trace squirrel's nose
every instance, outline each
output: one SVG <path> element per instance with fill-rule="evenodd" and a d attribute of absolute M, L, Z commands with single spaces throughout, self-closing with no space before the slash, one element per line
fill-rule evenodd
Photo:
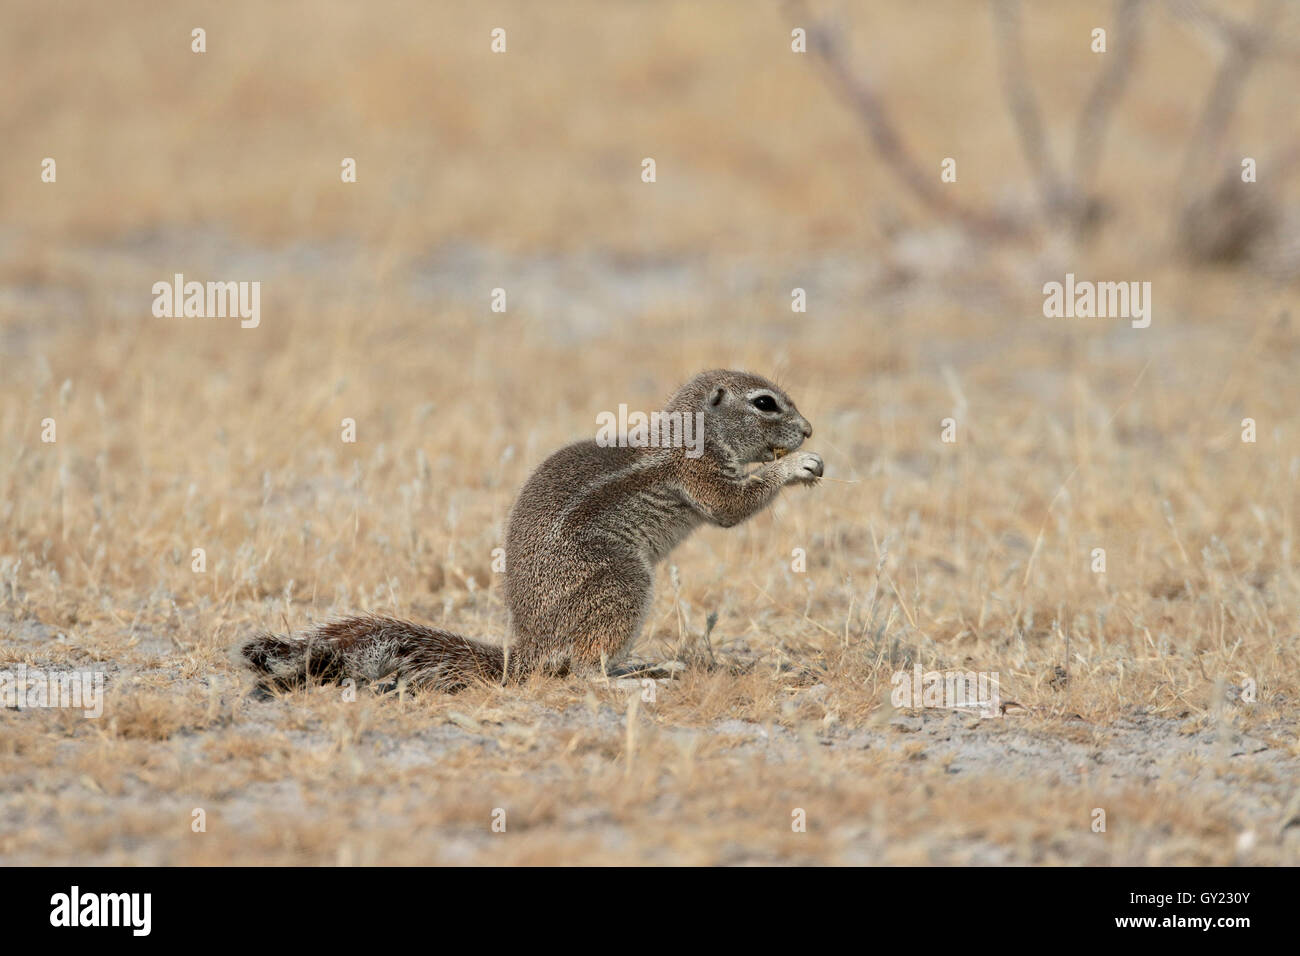
<path fill-rule="evenodd" d="M 811 423 L 804 419 L 802 423 L 802 432 L 804 437 L 807 438 L 811 437 L 813 430 Z"/>

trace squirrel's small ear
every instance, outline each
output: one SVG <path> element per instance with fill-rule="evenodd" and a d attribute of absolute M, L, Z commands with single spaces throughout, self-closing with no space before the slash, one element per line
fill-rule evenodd
<path fill-rule="evenodd" d="M 720 404 L 725 394 L 725 389 L 721 386 L 717 386 L 710 396 L 709 403 L 712 406 L 716 406 Z"/>

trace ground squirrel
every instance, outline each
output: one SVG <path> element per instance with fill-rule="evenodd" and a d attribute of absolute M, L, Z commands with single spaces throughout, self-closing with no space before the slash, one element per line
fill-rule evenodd
<path fill-rule="evenodd" d="M 823 474 L 823 460 L 816 454 L 795 451 L 813 430 L 784 391 L 759 375 L 717 369 L 698 374 L 672 396 L 665 410 L 703 422 L 703 446 L 609 447 L 592 440 L 571 444 L 545 459 L 524 485 L 508 519 L 505 590 L 510 616 L 510 637 L 505 647 L 480 642 L 443 630 L 375 615 L 335 620 L 299 636 L 258 635 L 242 647 L 242 657 L 270 686 L 291 687 L 313 680 L 404 681 L 407 687 L 454 691 L 474 680 L 515 681 L 537 671 L 555 675 L 618 663 L 633 646 L 651 602 L 654 566 L 701 523 L 730 527 L 766 508 L 787 483 L 814 484 Z"/>

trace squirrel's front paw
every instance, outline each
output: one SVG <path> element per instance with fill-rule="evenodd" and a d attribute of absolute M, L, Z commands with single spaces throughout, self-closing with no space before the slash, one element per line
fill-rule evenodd
<path fill-rule="evenodd" d="M 809 484 L 815 483 L 824 474 L 824 465 L 821 457 L 815 453 L 803 452 L 797 452 L 788 456 L 785 460 L 790 462 L 789 467 L 789 481 L 793 482 Z"/>

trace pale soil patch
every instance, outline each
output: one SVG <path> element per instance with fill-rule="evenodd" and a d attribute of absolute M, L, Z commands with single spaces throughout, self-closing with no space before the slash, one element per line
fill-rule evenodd
<path fill-rule="evenodd" d="M 1134 708 L 1102 726 L 1044 702 L 1063 715 L 981 718 L 952 711 L 892 711 L 886 703 L 859 722 L 837 716 L 860 692 L 837 681 L 801 687 L 782 680 L 693 672 L 655 687 L 655 702 L 582 678 L 414 700 L 362 693 L 353 703 L 331 686 L 272 700 L 249 696 L 239 673 L 223 670 L 214 695 L 211 677 L 177 678 L 177 668 L 140 641 L 128 657 L 145 663 L 133 672 L 107 661 L 109 706 L 100 722 L 57 711 L 4 711 L 1 855 L 6 863 L 515 863 L 519 862 L 800 863 L 1295 863 L 1300 847 L 1295 721 L 1228 706 L 1217 716 L 1158 717 Z M 771 719 L 698 716 L 712 697 L 728 698 L 739 712 L 760 685 L 770 697 Z M 45 627 L 9 621 L 4 630 L 33 649 Z M 808 833 L 790 832 L 794 809 L 807 813 Z M 207 831 L 191 832 L 194 808 L 203 808 Z M 1095 808 L 1106 811 L 1106 833 L 1092 832 Z M 505 810 L 506 833 L 492 832 L 493 814 Z"/>

